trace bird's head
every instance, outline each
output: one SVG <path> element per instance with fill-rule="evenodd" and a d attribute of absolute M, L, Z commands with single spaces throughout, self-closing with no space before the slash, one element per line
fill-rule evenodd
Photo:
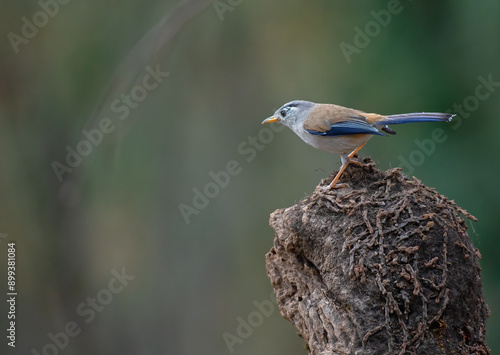
<path fill-rule="evenodd" d="M 309 115 L 315 105 L 313 102 L 299 100 L 295 100 L 284 105 L 275 112 L 274 115 L 268 118 L 262 122 L 262 124 L 275 122 L 279 122 L 284 125 L 290 128 L 294 127 L 298 124 L 302 124 Z"/>

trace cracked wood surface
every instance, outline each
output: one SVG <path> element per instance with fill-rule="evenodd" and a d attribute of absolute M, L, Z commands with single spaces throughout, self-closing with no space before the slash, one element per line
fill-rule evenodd
<path fill-rule="evenodd" d="M 490 354 L 485 339 L 485 321 L 489 312 L 483 298 L 479 264 L 480 254 L 471 242 L 463 216 L 473 220 L 477 220 L 454 203 L 414 178 L 409 180 L 398 168 L 384 172 L 377 170 L 372 160 L 364 159 L 361 166 L 350 165 L 342 177 L 349 186 L 341 189 L 327 190 L 322 188 L 331 178 L 323 180 L 314 192 L 294 206 L 276 211 L 271 215 L 270 224 L 276 232 L 273 247 L 266 256 L 266 268 L 277 298 L 281 314 L 295 326 L 312 354 Z"/>

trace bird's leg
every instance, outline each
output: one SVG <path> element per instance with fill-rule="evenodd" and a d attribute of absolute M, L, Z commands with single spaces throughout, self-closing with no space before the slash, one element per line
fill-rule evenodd
<path fill-rule="evenodd" d="M 351 158 L 367 143 L 365 142 L 348 155 L 347 157 L 341 156 L 342 165 L 339 171 L 333 180 L 328 187 L 328 189 L 339 188 L 346 186 L 344 184 L 340 184 L 336 186 L 337 181 L 339 180 L 342 174 L 347 167 L 349 163 L 353 163 L 357 165 L 360 165 L 360 163 L 356 161 L 351 161 Z"/>
<path fill-rule="evenodd" d="M 342 165 L 339 171 L 330 184 L 327 189 L 332 189 L 336 187 L 336 184 L 339 179 L 344 171 L 348 165 L 349 164 L 349 160 L 344 158 L 345 157 L 341 156 L 342 164 Z M 344 184 L 341 184 L 337 185 L 337 188 L 340 188 L 345 186 Z"/>
<path fill-rule="evenodd" d="M 366 143 L 367 142 L 365 142 L 348 155 L 349 160 L 350 159 L 353 158 L 356 153 L 361 149 L 363 148 Z M 349 162 L 353 163 L 357 165 L 360 165 L 360 163 L 356 161 L 351 161 Z"/>

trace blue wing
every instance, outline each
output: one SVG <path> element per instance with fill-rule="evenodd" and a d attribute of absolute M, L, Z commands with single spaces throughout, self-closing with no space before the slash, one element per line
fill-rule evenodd
<path fill-rule="evenodd" d="M 347 135 L 362 134 L 385 135 L 377 130 L 378 129 L 367 122 L 362 120 L 353 120 L 351 121 L 347 121 L 339 122 L 332 124 L 330 129 L 326 131 L 322 132 L 313 130 L 306 129 L 307 132 L 314 135 L 327 136 L 338 136 Z"/>

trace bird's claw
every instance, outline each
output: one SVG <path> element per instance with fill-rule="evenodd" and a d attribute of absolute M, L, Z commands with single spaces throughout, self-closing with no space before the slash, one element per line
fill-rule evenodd
<path fill-rule="evenodd" d="M 344 183 L 338 183 L 333 186 L 331 186 L 331 184 L 325 186 L 321 186 L 321 190 L 326 191 L 324 192 L 329 191 L 334 189 L 338 189 L 347 187 L 348 185 Z"/>
<path fill-rule="evenodd" d="M 329 189 L 337 189 L 344 188 L 348 185 L 344 183 L 339 183 L 335 184 L 333 187 L 329 187 Z"/>

